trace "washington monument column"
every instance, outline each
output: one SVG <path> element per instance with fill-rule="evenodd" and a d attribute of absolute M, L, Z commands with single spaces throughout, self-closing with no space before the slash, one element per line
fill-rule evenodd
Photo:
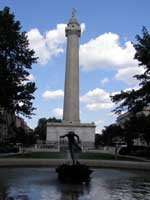
<path fill-rule="evenodd" d="M 46 142 L 51 146 L 58 149 L 58 150 L 61 149 L 60 137 L 61 137 L 71 131 L 75 132 L 79 137 L 81 141 L 82 145 L 82 149 L 86 149 L 93 148 L 94 144 L 95 130 L 95 124 L 93 123 L 81 123 L 80 120 L 79 96 L 79 38 L 81 33 L 81 29 L 76 17 L 75 13 L 76 13 L 75 9 L 73 9 L 72 14 L 72 16 L 67 25 L 65 32 L 67 38 L 66 61 L 65 83 L 64 96 L 63 120 L 61 123 L 59 123 L 47 122 L 47 129 Z"/>
<path fill-rule="evenodd" d="M 80 122 L 79 111 L 79 38 L 81 33 L 81 29 L 79 23 L 78 23 L 75 15 L 76 11 L 74 8 L 72 12 L 72 17 L 69 22 L 65 30 L 66 35 L 67 39 L 66 61 L 66 65 L 65 82 L 64 101 L 63 117 L 63 121 L 65 122 L 74 123 L 78 123 Z"/>

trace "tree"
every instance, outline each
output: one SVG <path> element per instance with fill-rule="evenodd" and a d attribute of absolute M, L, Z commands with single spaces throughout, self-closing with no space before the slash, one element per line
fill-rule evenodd
<path fill-rule="evenodd" d="M 47 119 L 45 118 L 41 118 L 38 120 L 38 124 L 36 128 L 35 127 L 35 131 L 34 131 L 36 136 L 38 136 L 38 139 L 45 141 L 46 139 L 46 127 Z"/>
<path fill-rule="evenodd" d="M 122 129 L 120 125 L 114 124 L 112 124 L 108 126 L 105 126 L 105 129 L 102 130 L 102 140 L 104 145 L 109 145 L 107 146 L 112 145 L 113 145 L 114 141 L 114 139 L 115 141 L 117 137 L 120 137 L 121 139 L 123 132 L 122 134 Z"/>
<path fill-rule="evenodd" d="M 145 68 L 145 72 L 143 74 L 134 76 L 138 81 L 139 79 L 139 84 L 140 88 L 136 90 L 132 89 L 132 90 L 127 92 L 121 91 L 122 92 L 111 97 L 112 101 L 119 105 L 114 110 L 115 112 L 119 114 L 123 111 L 128 111 L 134 113 L 136 113 L 143 110 L 144 108 L 149 106 L 150 100 L 150 34 L 144 26 L 142 30 L 143 35 L 141 38 L 138 34 L 136 37 L 138 43 L 133 45 L 136 51 L 134 59 L 137 59 L 139 62 L 139 67 L 141 66 Z"/>
<path fill-rule="evenodd" d="M 34 82 L 29 82 L 28 80 L 29 70 L 31 69 L 31 65 L 36 62 L 37 58 L 34 55 L 34 51 L 29 49 L 29 42 L 27 38 L 26 32 L 21 32 L 21 27 L 20 22 L 15 20 L 14 14 L 10 14 L 10 8 L 6 7 L 0 12 L 0 95 L 1 93 L 0 102 L 0 106 L 9 112 L 16 113 L 21 113 L 22 115 L 30 117 L 33 112 L 34 108 L 33 109 L 32 101 L 34 98 L 33 94 L 36 89 Z"/>
<path fill-rule="evenodd" d="M 61 123 L 63 121 L 60 119 L 58 119 L 54 117 L 53 118 L 49 118 L 48 117 L 47 122 L 55 122 L 53 123 L 57 122 L 55 123 Z"/>
<path fill-rule="evenodd" d="M 94 142 L 95 148 L 99 148 L 97 147 L 102 146 L 105 145 L 103 143 L 103 139 L 102 135 L 98 134 L 95 134 L 95 141 Z"/>
<path fill-rule="evenodd" d="M 135 116 L 131 116 L 124 124 L 124 132 L 128 134 L 125 134 L 125 139 L 128 143 L 129 140 L 129 142 L 134 139 L 139 138 L 142 140 L 140 141 L 145 141 L 148 146 L 149 146 L 150 142 L 150 115 L 147 115 L 147 116 L 143 114 L 142 114 Z"/>
<path fill-rule="evenodd" d="M 126 142 L 128 151 L 130 153 L 132 149 L 134 143 L 134 139 L 137 139 L 140 135 L 139 136 L 140 129 L 139 131 L 137 125 L 138 119 L 137 117 L 133 115 L 134 116 L 129 117 L 129 119 L 124 122 L 122 129 L 123 130 L 122 133 L 122 137 L 125 142 Z"/>
<path fill-rule="evenodd" d="M 36 143 L 36 138 L 34 133 L 32 129 L 27 131 L 28 130 L 23 129 L 22 127 L 18 127 L 17 129 L 16 127 L 16 135 L 11 139 L 12 141 L 12 143 L 21 143 L 22 145 L 28 147 L 26 146 L 30 146 Z"/>

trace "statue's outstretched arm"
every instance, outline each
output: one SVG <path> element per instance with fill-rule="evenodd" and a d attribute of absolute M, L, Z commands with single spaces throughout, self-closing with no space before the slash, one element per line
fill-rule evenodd
<path fill-rule="evenodd" d="M 63 138 L 68 136 L 68 134 L 67 134 L 60 136 L 60 138 Z"/>

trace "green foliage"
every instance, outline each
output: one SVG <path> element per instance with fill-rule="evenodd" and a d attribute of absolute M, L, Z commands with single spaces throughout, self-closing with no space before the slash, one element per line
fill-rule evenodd
<path fill-rule="evenodd" d="M 150 143 L 150 115 L 146 116 L 142 114 L 141 115 L 135 116 L 131 116 L 128 121 L 125 122 L 124 127 L 126 135 L 125 136 L 126 141 L 129 138 L 133 139 L 138 138 L 139 138 L 144 141 L 145 141 L 148 146 Z"/>
<path fill-rule="evenodd" d="M 111 96 L 111 100 L 115 103 L 120 105 L 114 109 L 115 112 L 119 114 L 123 111 L 128 111 L 134 113 L 136 113 L 143 110 L 145 107 L 149 106 L 150 100 L 150 34 L 144 26 L 142 30 L 143 35 L 141 38 L 138 34 L 136 37 L 137 41 L 137 44 L 133 44 L 134 47 L 136 51 L 135 56 L 134 58 L 138 60 L 139 62 L 139 66 L 141 66 L 145 68 L 145 72 L 143 74 L 134 76 L 138 81 L 139 79 L 139 84 L 140 88 L 139 89 L 126 92 L 122 91 L 120 93 L 113 96 Z"/>
<path fill-rule="evenodd" d="M 139 37 L 141 36 L 137 35 L 136 38 L 138 42 L 137 44 L 133 44 L 135 49 L 136 49 L 135 59 L 136 59 L 140 62 L 139 65 L 141 65 L 145 66 L 146 71 L 147 72 L 145 73 L 150 72 L 150 35 L 148 31 L 144 26 L 142 30 L 143 36 L 144 37 Z"/>
<path fill-rule="evenodd" d="M 129 152 L 131 152 L 132 147 L 134 143 L 133 140 L 138 138 L 139 136 L 139 132 L 137 130 L 136 121 L 137 123 L 137 119 L 134 115 L 133 117 L 131 117 L 123 124 L 123 128 L 122 137 L 125 142 L 126 142 L 128 149 Z"/>
<path fill-rule="evenodd" d="M 41 118 L 38 120 L 38 124 L 34 131 L 35 135 L 39 138 L 38 139 L 45 141 L 46 139 L 46 127 L 47 119 L 45 118 Z"/>
<path fill-rule="evenodd" d="M 6 144 L 2 143 L 0 145 L 0 153 L 7 153 L 5 154 L 10 153 L 18 153 L 19 152 L 19 148 L 11 144 L 8 144 L 4 143 Z"/>
<path fill-rule="evenodd" d="M 138 75 L 134 76 L 138 81 L 139 79 L 139 89 L 125 92 L 123 91 L 113 96 L 111 96 L 112 101 L 118 105 L 114 110 L 116 113 L 121 114 L 123 110 L 124 112 L 128 112 L 130 115 L 129 119 L 123 124 L 123 132 L 122 136 L 123 138 L 126 142 L 129 150 L 133 149 L 132 148 L 133 143 L 133 139 L 140 138 L 140 139 L 145 141 L 149 146 L 150 142 L 150 116 L 140 115 L 145 109 L 148 110 L 150 103 L 150 34 L 145 27 L 143 27 L 142 32 L 142 37 L 138 35 L 136 36 L 137 42 L 137 43 L 133 45 L 136 51 L 134 59 L 135 58 L 139 63 L 139 67 L 141 66 L 145 68 L 145 70 L 143 74 Z"/>
<path fill-rule="evenodd" d="M 97 147 L 102 146 L 105 145 L 103 143 L 103 139 L 102 135 L 98 134 L 95 134 L 95 141 L 94 142 L 95 148 L 99 148 Z"/>
<path fill-rule="evenodd" d="M 57 122 L 55 123 L 61 123 L 63 121 L 60 119 L 56 119 L 54 116 L 53 118 L 49 118 L 48 117 L 47 122 L 55 122 L 53 123 Z"/>
<path fill-rule="evenodd" d="M 114 144 L 114 140 L 118 137 L 122 137 L 122 131 L 123 133 L 121 126 L 120 126 L 116 124 L 112 124 L 110 125 L 105 127 L 102 131 L 102 136 L 101 140 L 102 138 L 103 145 L 109 145 L 107 146 L 112 145 Z"/>
<path fill-rule="evenodd" d="M 29 82 L 27 78 L 29 74 L 28 70 L 30 70 L 33 63 L 35 63 L 37 58 L 34 55 L 34 51 L 29 49 L 29 42 L 27 36 L 25 32 L 21 32 L 21 27 L 19 21 L 15 21 L 15 17 L 14 14 L 11 14 L 9 8 L 5 7 L 0 13 L 0 92 L 1 96 L 0 101 L 0 106 L 6 109 L 6 110 L 10 110 L 14 112 L 20 113 L 26 116 L 30 116 L 33 112 L 34 108 L 33 109 L 31 100 L 34 100 L 33 94 L 36 89 L 34 82 Z"/>
<path fill-rule="evenodd" d="M 145 116 L 144 114 L 139 114 L 137 115 L 130 115 L 126 121 L 120 126 L 116 124 L 111 124 L 110 126 L 104 127 L 106 128 L 102 130 L 102 135 L 96 137 L 96 143 L 97 147 L 99 145 L 109 146 L 114 145 L 115 141 L 116 143 L 117 138 L 121 141 L 126 143 L 127 145 L 127 147 L 128 153 L 132 152 L 134 143 L 134 139 L 140 139 L 143 143 L 143 145 L 145 141 L 148 146 L 150 145 L 150 115 Z"/>
<path fill-rule="evenodd" d="M 20 128 L 16 128 L 16 134 L 14 140 L 13 138 L 15 144 L 16 143 L 20 143 L 24 146 L 30 146 L 36 143 L 36 138 L 34 132 L 32 130 L 28 132 L 23 129 L 24 128 L 18 127 Z"/>

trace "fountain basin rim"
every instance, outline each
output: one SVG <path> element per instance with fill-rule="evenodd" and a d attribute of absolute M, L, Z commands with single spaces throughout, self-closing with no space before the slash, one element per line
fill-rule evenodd
<path fill-rule="evenodd" d="M 69 162 L 69 160 L 59 159 L 25 159 L 17 158 L 19 159 L 11 158 L 5 158 L 7 159 L 1 158 L 0 161 L 0 167 L 56 167 L 61 164 Z M 79 160 L 80 163 L 88 165 L 89 167 L 98 168 L 114 168 L 125 169 L 144 170 L 150 171 L 150 162 L 141 162 L 123 161 L 105 160 Z"/>

